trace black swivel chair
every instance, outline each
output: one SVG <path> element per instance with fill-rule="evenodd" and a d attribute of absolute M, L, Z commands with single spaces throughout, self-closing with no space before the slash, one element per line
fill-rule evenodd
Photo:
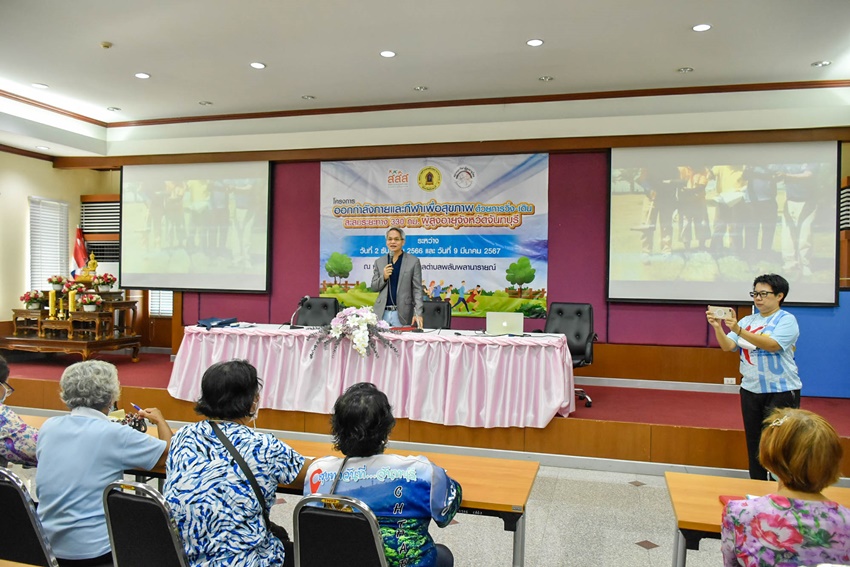
<path fill-rule="evenodd" d="M 445 301 L 427 301 L 423 303 L 423 327 L 429 329 L 447 329 L 451 328 L 451 316 L 452 308 L 450 303 Z"/>
<path fill-rule="evenodd" d="M 320 326 L 329 325 L 339 311 L 339 303 L 336 298 L 318 297 L 309 297 L 298 310 L 295 323 L 301 326 Z"/>
<path fill-rule="evenodd" d="M 176 525 L 171 517 L 168 505 L 160 493 L 147 485 L 139 483 L 117 481 L 109 484 L 104 490 L 103 501 L 106 517 L 110 542 L 116 567 L 188 567 L 189 563 L 184 551 Z"/>
<path fill-rule="evenodd" d="M 593 361 L 593 342 L 598 338 L 594 332 L 592 304 L 584 303 L 550 303 L 544 333 L 557 333 L 566 335 L 568 347 L 571 355 L 574 368 L 590 365 Z M 581 400 L 585 400 L 585 407 L 592 407 L 592 401 L 583 388 L 575 388 L 575 395 Z"/>
<path fill-rule="evenodd" d="M 40 521 L 36 513 L 35 506 L 25 486 L 17 475 L 0 466 L 0 527 L 0 559 L 30 565 L 45 567 L 58 567 L 58 563 L 44 532 Z"/>
<path fill-rule="evenodd" d="M 376 516 L 366 504 L 355 498 L 337 495 L 314 494 L 301 499 L 295 507 L 293 514 L 295 563 L 295 567 L 326 567 L 332 565 L 349 565 L 361 567 L 387 567 L 382 537 Z M 324 504 L 330 507 L 319 507 L 314 504 Z"/>

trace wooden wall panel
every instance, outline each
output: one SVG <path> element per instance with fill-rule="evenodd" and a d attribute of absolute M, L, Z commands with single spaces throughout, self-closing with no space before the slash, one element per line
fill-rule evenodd
<path fill-rule="evenodd" d="M 260 428 L 288 431 L 302 432 L 305 431 L 305 415 L 311 415 L 304 412 L 294 411 L 283 411 L 267 409 L 261 409 L 255 424 Z"/>
<path fill-rule="evenodd" d="M 748 469 L 746 444 L 743 430 L 722 430 L 664 425 L 652 425 L 651 462 L 684 464 L 702 466 L 741 469 Z"/>
<path fill-rule="evenodd" d="M 525 428 L 525 451 L 589 457 L 621 459 L 627 460 L 648 461 L 650 456 L 650 426 L 646 424 L 563 418 L 554 418 L 546 428 Z"/>
<path fill-rule="evenodd" d="M 121 391 L 121 397 L 117 404 L 119 408 L 129 412 L 134 408 L 129 404 L 134 403 L 144 408 L 149 407 L 159 408 L 166 420 L 194 422 L 204 419 L 194 412 L 194 402 L 179 400 L 170 396 L 167 391 L 162 389 L 122 386 Z"/>
<path fill-rule="evenodd" d="M 458 426 L 446 426 L 432 423 L 411 421 L 409 441 L 419 443 L 438 444 L 522 451 L 524 447 L 524 430 L 520 428 L 501 428 L 483 429 Z"/>
<path fill-rule="evenodd" d="M 0 336 L 11 336 L 13 331 L 13 326 L 11 320 L 9 321 L 0 321 Z"/>
<path fill-rule="evenodd" d="M 629 378 L 686 382 L 723 383 L 723 378 L 729 376 L 738 377 L 738 357 L 722 351 L 718 348 L 614 344 L 596 344 L 594 348 L 594 362 L 591 366 L 575 370 L 576 375 L 617 378 Z"/>

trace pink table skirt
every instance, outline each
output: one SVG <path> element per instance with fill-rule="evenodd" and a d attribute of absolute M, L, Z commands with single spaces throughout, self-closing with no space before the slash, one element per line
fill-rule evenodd
<path fill-rule="evenodd" d="M 380 357 L 362 358 L 344 339 L 335 355 L 320 346 L 311 360 L 309 354 L 314 342 L 310 329 L 291 330 L 273 325 L 260 325 L 250 328 L 207 329 L 186 326 L 182 343 L 174 363 L 168 391 L 175 398 L 194 402 L 199 398 L 202 373 L 211 363 L 237 358 L 246 359 L 256 366 L 262 381 L 261 408 L 330 414 L 336 399 L 349 386 L 358 382 L 371 382 L 388 395 L 395 417 L 441 424 L 474 427 L 545 427 L 556 414 L 567 415 L 574 410 L 573 376 L 570 356 L 564 335 L 534 335 L 523 337 L 487 337 L 480 334 L 447 331 L 388 335 L 399 354 L 381 345 L 377 346 Z"/>

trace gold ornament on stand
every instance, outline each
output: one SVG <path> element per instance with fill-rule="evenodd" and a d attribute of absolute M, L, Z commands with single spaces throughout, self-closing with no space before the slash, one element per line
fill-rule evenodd
<path fill-rule="evenodd" d="M 95 277 L 98 263 L 95 258 L 95 254 L 92 252 L 89 257 L 89 261 L 85 267 L 81 269 L 80 274 L 76 274 L 75 281 L 87 284 L 91 286 L 93 278 Z"/>

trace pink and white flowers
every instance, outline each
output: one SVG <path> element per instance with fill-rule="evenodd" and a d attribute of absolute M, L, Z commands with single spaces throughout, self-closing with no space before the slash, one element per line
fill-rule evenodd
<path fill-rule="evenodd" d="M 315 338 L 316 342 L 310 353 L 311 359 L 318 345 L 334 344 L 332 354 L 336 353 L 337 348 L 343 339 L 348 338 L 351 342 L 354 349 L 363 357 L 373 354 L 378 357 L 376 343 L 380 343 L 396 352 L 395 346 L 382 334 L 394 332 L 390 329 L 389 324 L 382 320 L 379 321 L 371 307 L 363 307 L 359 308 L 349 307 L 338 313 L 329 326 L 322 327 L 311 336 Z"/>

